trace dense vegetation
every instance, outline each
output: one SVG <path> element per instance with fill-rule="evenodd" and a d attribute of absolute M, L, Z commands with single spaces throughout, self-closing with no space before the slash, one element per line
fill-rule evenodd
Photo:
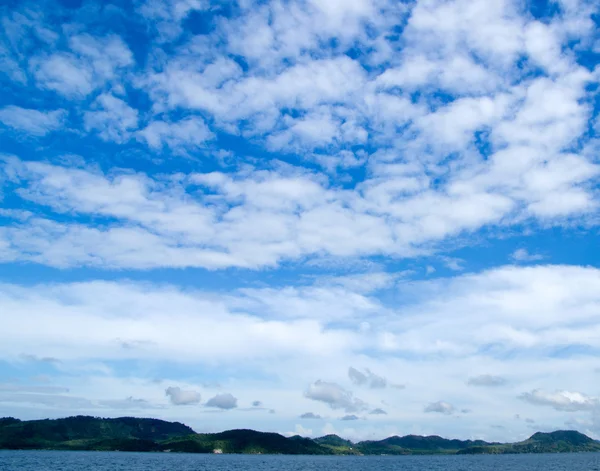
<path fill-rule="evenodd" d="M 600 452 L 600 442 L 596 441 L 585 435 L 576 431 L 556 431 L 549 433 L 536 433 L 528 439 L 524 441 L 512 444 L 492 444 L 485 446 L 475 446 L 461 450 L 457 453 L 464 454 L 501 454 L 534 453 L 595 452 Z"/>
<path fill-rule="evenodd" d="M 0 449 L 27 449 L 153 451 L 201 453 L 297 454 L 326 455 L 338 454 L 351 455 L 466 454 L 482 454 L 570 452 L 600 451 L 600 443 L 576 431 L 560 431 L 549 433 L 537 433 L 524 441 L 512 444 L 490 443 L 478 440 L 450 440 L 435 436 L 395 436 L 379 441 L 366 441 L 355 443 L 333 435 L 312 439 L 296 436 L 287 438 L 279 434 L 258 432 L 251 430 L 233 430 L 211 434 L 197 434 L 190 428 L 182 424 L 153 419 L 141 419 L 128 417 L 111 419 L 81 416 L 62 419 L 25 421 L 12 418 L 0 418 Z"/>
<path fill-rule="evenodd" d="M 182 424 L 153 419 L 143 419 L 127 417 L 112 419 L 106 419 L 84 416 L 77 416 L 63 419 L 24 421 L 10 418 L 0 419 L 0 448 L 17 449 L 34 449 L 39 448 L 54 449 L 99 450 L 118 449 L 136 451 L 150 451 L 158 449 L 157 443 L 170 438 L 180 436 L 186 436 L 195 433 L 192 429 Z"/>

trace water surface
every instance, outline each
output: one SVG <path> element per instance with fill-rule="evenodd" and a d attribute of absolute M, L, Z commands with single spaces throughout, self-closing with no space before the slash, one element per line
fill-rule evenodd
<path fill-rule="evenodd" d="M 239 471 L 243 470 L 264 471 L 373 471 L 497 471 L 501 470 L 520 471 L 600 471 L 600 453 L 520 455 L 436 456 L 380 456 L 358 457 L 247 455 L 213 455 L 157 453 L 26 451 L 0 451 L 0 471 L 170 471 Z"/>

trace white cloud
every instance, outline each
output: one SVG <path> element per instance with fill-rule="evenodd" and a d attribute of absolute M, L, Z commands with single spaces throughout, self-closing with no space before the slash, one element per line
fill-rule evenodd
<path fill-rule="evenodd" d="M 0 354 L 9 361 L 22 362 L 23 351 L 38 358 L 55 358 L 61 361 L 51 365 L 57 371 L 72 372 L 80 363 L 87 380 L 64 376 L 71 395 L 88 398 L 92 405 L 99 400 L 121 400 L 125 397 L 143 398 L 153 405 L 164 404 L 165 387 L 178 387 L 183 391 L 195 391 L 195 384 L 169 380 L 167 367 L 163 386 L 146 380 L 118 379 L 119 385 L 107 382 L 115 361 L 137 360 L 149 365 L 177 365 L 177 370 L 197 379 L 198 371 L 231 371 L 242 368 L 245 376 L 227 373 L 227 387 L 239 392 L 239 403 L 249 404 L 257 397 L 277 410 L 284 420 L 294 420 L 308 410 L 323 417 L 327 407 L 358 415 L 381 407 L 388 413 L 377 421 L 391 421 L 402 429 L 419 422 L 418 434 L 443 433 L 461 437 L 479 429 L 480 423 L 502 423 L 508 409 L 544 423 L 544 412 L 524 409 L 533 403 L 516 398 L 522 390 L 561 391 L 567 387 L 585 394 L 597 359 L 584 351 L 595 345 L 600 275 L 596 269 L 563 266 L 511 267 L 428 282 L 411 282 L 399 287 L 410 291 L 412 302 L 394 308 L 362 313 L 346 322 L 337 316 L 338 306 L 344 304 L 344 295 L 332 296 L 326 309 L 316 304 L 317 318 L 306 306 L 298 318 L 290 317 L 283 306 L 265 316 L 262 305 L 246 305 L 243 290 L 201 291 L 125 280 L 26 286 L 0 285 L 0 312 L 12 312 L 0 333 Z M 339 364 L 358 364 L 368 361 L 382 377 L 391 377 L 400 373 L 409 386 L 401 392 L 401 408 L 397 389 L 362 389 L 358 399 L 343 384 L 350 381 Z M 450 428 L 435 420 L 436 414 L 422 414 L 423 409 L 443 396 L 447 404 L 466 404 L 476 412 Z M 465 371 L 487 371 L 511 380 L 503 388 L 477 388 L 466 385 Z M 223 423 L 222 428 L 249 426 L 260 429 L 264 421 L 255 410 L 253 419 L 240 410 L 240 417 Z M 559 354 L 570 343 L 584 349 L 579 355 Z M 570 398 L 585 413 L 586 399 Z M 395 434 L 383 424 L 378 436 Z M 332 380 L 309 383 L 316 374 Z M 88 378 L 102 372 L 102 385 Z M 87 362 L 102 362 L 100 371 L 88 366 Z M 194 411 L 184 421 L 202 420 Z M 371 323 L 369 331 L 359 328 L 364 321 Z M 51 402 L 55 411 L 68 404 Z M 529 393 L 538 398 L 553 393 Z M 168 418 L 183 419 L 174 412 Z M 85 409 L 83 403 L 70 411 Z M 123 348 L 124 342 L 136 348 Z M 547 361 L 549 351 L 554 361 Z"/>
<path fill-rule="evenodd" d="M 210 6 L 210 2 L 203 0 L 144 0 L 138 7 L 139 11 L 144 18 L 148 19 L 151 27 L 157 31 L 158 37 L 161 41 L 169 41 L 177 39 L 181 34 L 183 30 L 180 23 L 192 12 L 198 10 L 207 10 Z"/>
<path fill-rule="evenodd" d="M 600 405 L 600 399 L 596 397 L 592 397 L 579 392 L 563 391 L 548 392 L 537 389 L 530 392 L 524 393 L 519 396 L 522 400 L 535 405 L 548 406 L 560 411 L 574 412 L 579 411 L 587 411 L 597 409 Z"/>
<path fill-rule="evenodd" d="M 67 96 L 87 96 L 93 89 L 93 71 L 79 63 L 78 59 L 72 55 L 59 53 L 48 57 L 33 59 L 32 61 L 34 74 L 38 82 L 44 88 L 56 91 Z"/>
<path fill-rule="evenodd" d="M 201 400 L 201 396 L 198 392 L 190 390 L 183 390 L 178 387 L 171 387 L 166 388 L 165 393 L 169 398 L 170 402 L 174 405 L 188 405 L 199 404 Z"/>
<path fill-rule="evenodd" d="M 344 257 L 382 254 L 412 256 L 435 250 L 435 243 L 494 224 L 505 223 L 518 201 L 507 196 L 477 189 L 478 180 L 453 182 L 447 194 L 432 188 L 416 193 L 411 188 L 402 200 L 397 200 L 398 186 L 414 185 L 413 178 L 402 176 L 394 185 L 378 178 L 363 182 L 356 192 L 329 186 L 324 176 L 288 166 L 276 171 L 243 170 L 236 174 L 214 173 L 168 176 L 161 182 L 142 174 L 115 173 L 107 176 L 94 171 L 10 159 L 5 172 L 15 174 L 23 183 L 18 195 L 31 201 L 52 207 L 56 211 L 115 217 L 115 222 L 109 227 L 93 227 L 66 222 L 62 224 L 40 219 L 31 219 L 23 224 L 4 227 L 0 236 L 21 258 L 54 265 L 94 265 L 144 268 L 158 266 L 200 266 L 210 268 L 233 266 L 253 268 L 277 265 L 280 261 L 313 255 Z M 579 194 L 593 208 L 592 195 L 569 186 L 588 179 L 597 171 L 594 165 L 575 159 L 582 164 L 577 171 L 551 173 L 566 182 L 549 190 L 555 195 Z M 180 127 L 162 127 L 150 139 L 150 144 L 160 146 L 163 139 L 170 146 L 187 145 L 178 139 L 198 129 L 194 123 Z M 559 209 L 565 215 L 584 208 L 564 205 L 570 200 L 562 200 L 561 205 L 552 205 L 555 218 Z M 51 255 L 46 240 L 55 240 Z M 207 137 L 198 131 L 196 144 Z M 74 237 L 76 233 L 87 233 L 87 238 Z"/>
<path fill-rule="evenodd" d="M 514 251 L 511 255 L 512 259 L 518 262 L 530 262 L 543 260 L 545 256 L 538 254 L 530 254 L 525 248 L 521 248 Z"/>
<path fill-rule="evenodd" d="M 15 106 L 10 105 L 0 109 L 0 122 L 6 126 L 16 130 L 21 131 L 37 136 L 43 136 L 53 131 L 60 129 L 65 125 L 67 112 L 65 110 L 43 111 Z"/>
<path fill-rule="evenodd" d="M 275 125 L 281 107 L 291 107 L 303 110 L 310 110 L 322 104 L 342 102 L 348 99 L 354 92 L 359 90 L 364 81 L 365 73 L 359 64 L 346 57 L 311 61 L 293 66 L 274 77 L 249 77 L 239 80 L 227 80 L 221 84 L 213 82 L 213 72 L 208 64 L 202 73 L 182 68 L 181 64 L 175 63 L 164 72 L 151 78 L 151 86 L 154 94 L 167 94 L 170 106 L 177 105 L 195 109 L 201 109 L 214 114 L 222 122 L 232 122 L 258 115 L 257 118 L 266 117 Z M 233 78 L 240 73 L 235 66 L 227 68 L 229 77 Z M 298 132 L 310 133 L 310 127 L 307 122 Z"/>
<path fill-rule="evenodd" d="M 133 63 L 132 53 L 122 39 L 117 36 L 109 36 L 102 38 L 93 37 L 87 34 L 82 34 L 69 37 L 69 52 L 57 52 L 50 55 L 41 55 L 33 57 L 30 62 L 30 66 L 37 82 L 41 88 L 49 89 L 71 98 L 82 98 L 89 94 L 95 89 L 116 78 L 121 71 Z"/>
<path fill-rule="evenodd" d="M 334 410 L 338 409 L 342 409 L 347 412 L 352 412 L 365 410 L 367 406 L 363 401 L 353 396 L 351 392 L 344 389 L 338 384 L 319 380 L 310 385 L 303 395 L 309 399 L 325 403 Z"/>
<path fill-rule="evenodd" d="M 119 143 L 122 143 L 128 140 L 133 130 L 137 129 L 138 125 L 138 111 L 130 107 L 125 101 L 110 94 L 103 94 L 97 97 L 92 107 L 92 109 L 84 113 L 84 126 L 87 131 L 96 130 L 102 139 Z"/>
<path fill-rule="evenodd" d="M 168 147 L 175 151 L 179 151 L 183 149 L 192 149 L 195 147 L 201 147 L 208 141 L 214 138 L 214 134 L 209 129 L 201 118 L 197 117 L 189 117 L 177 122 L 171 123 L 163 121 L 154 121 L 138 132 L 138 136 L 146 142 L 148 146 L 155 150 L 159 150 L 164 146 Z"/>
<path fill-rule="evenodd" d="M 453 259 L 449 251 L 524 230 L 534 236 L 539 228 L 591 227 L 598 220 L 598 166 L 593 97 L 599 72 L 579 65 L 580 52 L 595 42 L 591 3 L 563 0 L 557 15 L 537 21 L 512 0 L 337 1 L 297 0 L 242 1 L 233 9 L 201 0 L 138 1 L 132 15 L 119 16 L 116 30 L 134 21 L 126 36 L 93 37 L 76 10 L 56 27 L 35 7 L 6 12 L 0 33 L 0 67 L 16 92 L 31 94 L 26 104 L 40 109 L 6 108 L 0 112 L 4 125 L 40 136 L 67 125 L 65 109 L 118 151 L 98 167 L 91 164 L 105 149 L 99 146 L 87 159 L 63 158 L 64 144 L 55 139 L 47 149 L 24 148 L 23 159 L 3 158 L 1 179 L 5 186 L 0 234 L 0 261 L 44 264 L 65 270 L 75 267 L 99 267 L 112 280 L 111 270 L 170 268 L 244 268 L 240 277 L 210 276 L 216 291 L 125 281 L 0 286 L 0 312 L 11 312 L 0 333 L 0 353 L 8 362 L 42 362 L 58 374 L 76 368 L 86 372 L 85 381 L 63 374 L 71 395 L 7 391 L 15 402 L 0 401 L 0 414 L 15 407 L 52 411 L 93 408 L 109 413 L 158 405 L 157 413 L 180 421 L 182 412 L 163 396 L 167 384 L 192 393 L 199 383 L 167 378 L 161 387 L 146 378 L 113 378 L 113 362 L 133 359 L 169 367 L 194 379 L 205 372 L 249 405 L 258 397 L 278 412 L 271 420 L 292 423 L 308 409 L 324 418 L 331 403 L 358 409 L 348 415 L 384 410 L 375 426 L 347 422 L 337 433 L 360 438 L 405 433 L 487 436 L 496 433 L 481 424 L 500 424 L 518 440 L 528 427 L 505 422 L 517 412 L 541 424 L 563 424 L 570 409 L 593 416 L 595 399 L 587 374 L 596 366 L 600 285 L 597 269 L 568 266 L 505 266 L 474 273 L 459 272 L 488 262 Z M 431 260 L 454 270 L 453 277 L 411 282 L 407 273 L 385 274 L 385 266 L 431 274 Z M 262 407 L 222 415 L 223 427 L 261 426 Z M 474 413 L 459 420 L 444 420 L 445 404 L 466 404 Z M 390 388 L 361 388 L 360 402 L 345 388 L 353 382 L 386 385 Z M 207 428 L 201 417 L 215 410 L 184 407 L 186 417 Z M 537 261 L 537 253 L 515 250 L 510 261 Z M 209 32 L 191 34 L 198 18 L 212 18 Z M 400 376 L 409 387 L 400 393 L 385 379 Z M 169 158 L 194 156 L 203 155 L 202 167 Z M 355 368 L 350 377 L 341 365 L 369 365 L 375 372 Z M 88 149 L 78 132 L 73 132 L 73 148 Z M 328 378 L 308 388 L 317 401 L 301 394 L 315 378 Z M 145 279 L 151 274 L 122 272 L 123 278 Z M 471 387 L 498 384 L 498 378 L 511 378 L 500 388 Z M 440 414 L 422 414 L 428 404 L 435 404 Z M 25 146 L 33 141 L 5 132 Z M 136 42 L 135 59 L 124 40 Z M 267 269 L 284 266 L 281 278 Z M 168 271 L 159 271 L 159 279 L 171 279 Z"/>

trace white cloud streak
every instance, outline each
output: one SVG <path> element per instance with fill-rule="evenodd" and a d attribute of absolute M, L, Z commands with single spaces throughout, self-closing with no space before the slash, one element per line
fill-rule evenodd
<path fill-rule="evenodd" d="M 66 124 L 66 117 L 67 113 L 65 110 L 43 111 L 32 109 L 23 108 L 10 105 L 0 109 L 0 122 L 7 127 L 39 137 L 60 129 Z"/>

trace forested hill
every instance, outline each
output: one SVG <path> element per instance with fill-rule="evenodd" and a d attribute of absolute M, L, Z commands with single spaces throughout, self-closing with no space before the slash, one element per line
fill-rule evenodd
<path fill-rule="evenodd" d="M 576 452 L 600 452 L 600 442 L 593 439 L 577 431 L 557 431 L 549 433 L 536 433 L 526 440 L 520 442 L 509 444 L 495 444 L 484 446 L 476 446 L 464 449 L 459 451 L 460 454 L 494 454 L 537 453 Z"/>
<path fill-rule="evenodd" d="M 377 441 L 352 442 L 333 434 L 313 439 L 298 436 L 288 437 L 275 433 L 267 433 L 250 430 L 232 430 L 211 434 L 197 434 L 189 427 L 177 422 L 169 422 L 156 419 L 144 419 L 127 417 L 111 419 L 83 416 L 62 419 L 23 421 L 11 418 L 0 418 L 0 448 L 7 449 L 103 450 L 208 453 L 221 453 L 343 455 L 477 454 L 535 453 L 600 451 L 600 443 L 577 431 L 558 431 L 550 433 L 536 433 L 522 442 L 503 444 L 480 441 L 448 439 L 437 436 L 396 436 Z"/>
<path fill-rule="evenodd" d="M 26 421 L 10 418 L 0 419 L 0 448 L 25 449 L 41 448 L 58 449 L 115 449 L 136 447 L 157 449 L 156 443 L 175 437 L 187 436 L 196 432 L 184 424 L 153 419 L 125 417 L 109 419 L 85 416 L 76 416 L 67 418 Z"/>

